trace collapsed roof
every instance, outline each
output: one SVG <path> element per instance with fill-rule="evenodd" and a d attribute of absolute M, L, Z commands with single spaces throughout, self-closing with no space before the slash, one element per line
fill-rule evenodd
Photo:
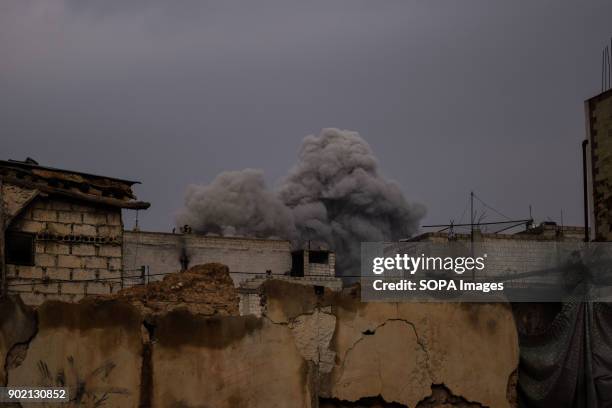
<path fill-rule="evenodd" d="M 6 161 L 0 160 L 0 179 L 5 183 L 11 184 L 25 188 L 38 191 L 44 194 L 59 196 L 114 207 L 130 209 L 146 209 L 150 207 L 150 203 L 137 200 L 132 190 L 132 186 L 138 182 L 62 169 L 41 166 L 35 161 L 29 158 L 24 161 L 10 160 Z"/>

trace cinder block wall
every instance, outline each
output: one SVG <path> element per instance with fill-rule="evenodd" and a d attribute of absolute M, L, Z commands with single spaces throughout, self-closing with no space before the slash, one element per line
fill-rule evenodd
<path fill-rule="evenodd" d="M 558 267 L 561 261 L 567 259 L 568 255 L 582 243 L 577 239 L 570 239 L 566 241 L 558 241 L 550 239 L 539 239 L 524 235 L 509 235 L 505 237 L 501 235 L 493 236 L 485 234 L 474 242 L 474 256 L 478 257 L 486 255 L 485 269 L 478 273 L 478 277 L 497 277 L 509 274 L 515 274 L 527 272 L 541 271 Z M 448 240 L 437 234 L 432 234 L 423 238 L 422 242 L 429 242 L 442 245 L 447 244 Z M 529 278 L 531 284 L 538 282 L 547 283 L 557 275 L 542 274 L 542 276 Z M 469 241 L 461 239 L 458 243 L 464 245 L 467 254 L 471 245 Z M 469 276 L 468 271 L 465 276 Z"/>
<path fill-rule="evenodd" d="M 120 288 L 122 271 L 122 243 L 123 229 L 120 209 L 109 208 L 52 198 L 39 198 L 29 205 L 9 226 L 8 231 L 20 231 L 35 234 L 35 243 L 34 266 L 7 265 L 7 275 L 9 279 L 9 292 L 20 294 L 25 303 L 35 305 L 39 304 L 48 299 L 57 299 L 65 301 L 76 301 L 88 294 L 108 294 L 116 291 Z"/>
<path fill-rule="evenodd" d="M 328 276 L 335 277 L 335 253 L 329 251 L 328 258 L 328 262 L 324 264 L 322 263 L 313 263 L 309 262 L 309 251 L 304 249 L 304 266 L 305 276 Z"/>
<path fill-rule="evenodd" d="M 180 259 L 183 253 L 188 257 L 190 266 L 213 262 L 218 262 L 228 266 L 235 284 L 237 285 L 246 279 L 252 278 L 254 273 L 265 274 L 268 270 L 273 274 L 285 274 L 291 270 L 291 246 L 290 241 L 265 239 L 256 239 L 225 237 L 213 237 L 196 234 L 177 234 L 153 232 L 141 232 L 125 231 L 123 244 L 124 260 L 123 267 L 127 275 L 139 274 L 138 269 L 143 265 L 148 265 L 151 276 L 151 281 L 163 279 L 163 274 L 179 271 L 181 267 Z"/>

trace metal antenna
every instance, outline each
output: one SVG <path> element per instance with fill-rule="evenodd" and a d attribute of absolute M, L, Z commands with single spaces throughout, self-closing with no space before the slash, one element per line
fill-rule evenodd
<path fill-rule="evenodd" d="M 474 239 L 474 220 L 473 203 L 474 195 L 473 191 L 471 191 L 470 196 L 470 223 L 471 233 L 470 231 L 471 237 L 470 239 L 471 241 L 473 245 Z"/>

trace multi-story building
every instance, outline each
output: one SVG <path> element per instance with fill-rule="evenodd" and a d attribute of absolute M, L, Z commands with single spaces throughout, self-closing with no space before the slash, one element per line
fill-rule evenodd
<path fill-rule="evenodd" d="M 341 288 L 343 282 L 335 276 L 335 256 L 333 252 L 319 248 L 293 251 L 291 242 L 287 240 L 213 236 L 193 233 L 188 226 L 177 232 L 166 233 L 162 232 L 127 231 L 123 228 L 122 209 L 146 209 L 151 204 L 137 200 L 131 188 L 137 182 L 41 166 L 31 159 L 24 161 L 0 161 L 0 248 L 1 294 L 19 294 L 26 304 L 38 305 L 47 300 L 79 301 L 83 296 L 112 294 L 125 287 L 163 279 L 165 275 L 187 269 L 193 265 L 216 262 L 228 266 L 234 284 L 240 288 L 243 304 L 248 305 L 258 288 L 265 279 L 276 278 L 307 284 Z M 252 308 L 247 307 L 242 310 L 248 313 Z"/>
<path fill-rule="evenodd" d="M 136 209 L 147 209 L 150 203 L 137 201 L 131 187 L 137 182 L 41 166 L 31 158 L 25 161 L 0 161 L 0 248 L 5 251 L 0 258 L 2 293 L 19 294 L 27 304 L 39 304 L 48 299 L 75 301 L 89 294 L 111 294 L 122 286 L 122 254 L 123 228 L 121 210 L 125 208 Z"/>
<path fill-rule="evenodd" d="M 612 241 L 612 88 L 585 101 L 585 105 L 587 136 L 587 182 L 589 205 L 589 216 L 593 225 L 591 239 L 598 241 Z"/>

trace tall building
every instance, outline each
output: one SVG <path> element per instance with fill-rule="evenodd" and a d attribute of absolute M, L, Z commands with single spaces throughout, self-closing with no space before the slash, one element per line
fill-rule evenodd
<path fill-rule="evenodd" d="M 587 148 L 587 182 L 591 231 L 591 239 L 598 241 L 612 241 L 612 88 L 585 101 L 585 107 L 588 143 Z"/>

